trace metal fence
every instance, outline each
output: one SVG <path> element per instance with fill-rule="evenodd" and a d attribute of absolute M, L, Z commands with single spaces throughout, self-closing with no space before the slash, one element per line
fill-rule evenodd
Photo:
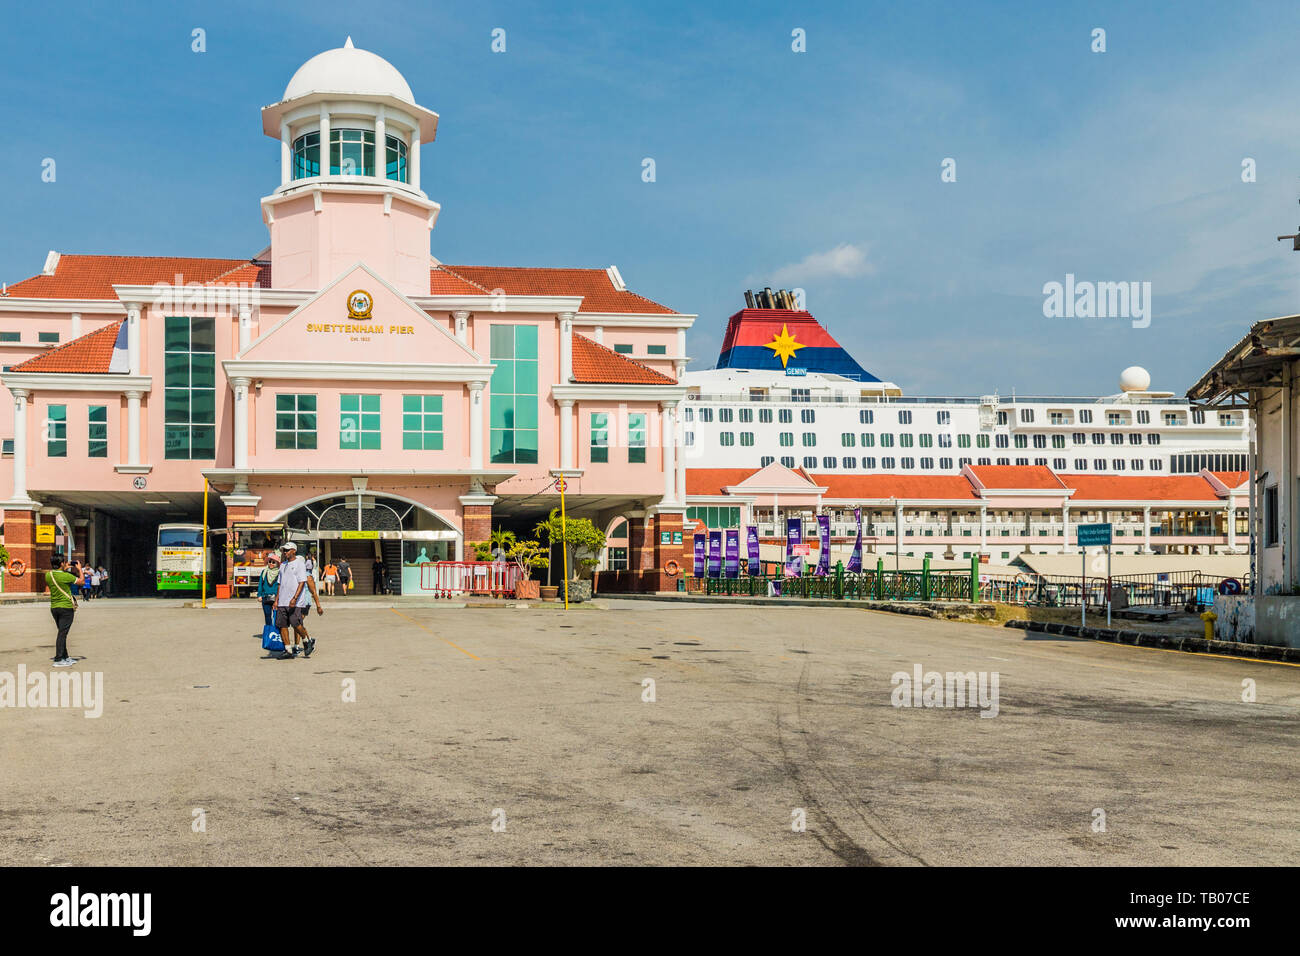
<path fill-rule="evenodd" d="M 828 575 L 806 573 L 799 576 L 787 576 L 781 572 L 733 577 L 685 577 L 686 592 L 728 596 L 817 598 L 848 600 L 913 601 L 971 601 L 973 596 L 972 576 L 976 571 L 932 571 L 927 568 L 913 571 L 887 571 L 878 568 L 855 573 L 846 571 L 839 564 Z"/>
<path fill-rule="evenodd" d="M 1109 578 L 1112 604 L 1153 607 L 1210 606 L 1223 581 L 1235 580 L 1242 593 L 1249 593 L 1249 579 L 1245 577 L 1230 579 L 1197 571 L 1179 571 L 1116 575 Z M 1090 605 L 1105 605 L 1107 598 L 1107 578 L 1103 576 L 1068 576 L 1025 573 L 1014 579 L 992 579 L 979 583 L 980 600 L 1014 604 L 1053 607 L 1078 607 L 1083 599 Z"/>

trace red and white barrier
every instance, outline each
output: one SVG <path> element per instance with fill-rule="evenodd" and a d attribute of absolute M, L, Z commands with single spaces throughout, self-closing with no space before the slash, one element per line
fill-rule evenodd
<path fill-rule="evenodd" d="M 497 562 L 463 562 L 447 561 L 420 565 L 420 591 L 442 598 L 464 595 L 489 595 L 494 596 L 513 595 L 519 572 L 517 565 Z"/>

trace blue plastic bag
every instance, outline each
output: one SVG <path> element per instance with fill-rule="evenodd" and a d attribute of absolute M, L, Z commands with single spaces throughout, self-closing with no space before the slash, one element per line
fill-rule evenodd
<path fill-rule="evenodd" d="M 284 651 L 284 646 L 280 631 L 274 624 L 265 625 L 262 635 L 262 646 L 264 650 L 273 651 Z"/>

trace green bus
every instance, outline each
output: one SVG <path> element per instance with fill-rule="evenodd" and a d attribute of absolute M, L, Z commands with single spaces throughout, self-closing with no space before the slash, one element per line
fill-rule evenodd
<path fill-rule="evenodd" d="M 156 570 L 157 592 L 200 591 L 203 563 L 203 528 L 202 524 L 170 523 L 159 525 L 157 533 Z M 208 572 L 211 577 L 213 562 L 212 548 L 207 549 Z"/>

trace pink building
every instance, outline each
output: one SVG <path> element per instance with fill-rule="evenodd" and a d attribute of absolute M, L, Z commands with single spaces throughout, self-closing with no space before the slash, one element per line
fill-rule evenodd
<path fill-rule="evenodd" d="M 346 555 L 358 571 L 374 560 L 458 559 L 497 524 L 529 528 L 559 502 L 556 477 L 566 477 L 568 509 L 606 528 L 628 519 L 632 568 L 650 574 L 681 553 L 686 474 L 675 448 L 686 330 L 694 319 L 629 291 L 618 270 L 449 266 L 430 255 L 430 237 L 441 207 L 422 189 L 420 146 L 434 141 L 439 117 L 416 102 L 404 78 L 389 62 L 350 43 L 312 58 L 294 74 L 280 101 L 262 110 L 263 132 L 280 141 L 281 182 L 259 202 L 271 244 L 256 255 L 223 259 L 49 254 L 43 273 L 7 286 L 0 302 L 0 380 L 12 399 L 0 412 L 0 498 L 10 556 L 42 568 L 55 546 L 115 568 L 119 590 L 151 591 L 153 536 L 158 524 L 199 519 L 205 477 L 214 491 L 210 523 L 217 529 L 241 522 L 283 522 L 327 559 Z M 39 541 L 36 526 L 58 523 L 57 542 Z M 35 587 L 30 573 L 5 582 L 9 591 Z"/>

